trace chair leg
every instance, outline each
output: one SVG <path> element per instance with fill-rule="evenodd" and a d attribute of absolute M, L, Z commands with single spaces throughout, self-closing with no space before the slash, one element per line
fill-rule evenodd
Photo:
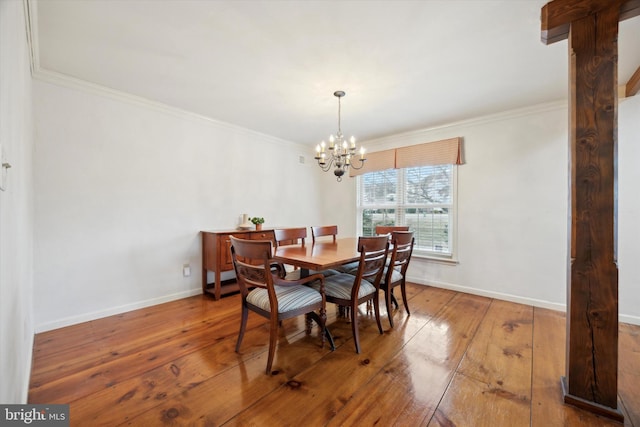
<path fill-rule="evenodd" d="M 385 303 L 388 314 L 389 321 L 390 325 L 392 328 L 394 327 L 392 314 L 391 305 L 391 290 L 386 288 L 385 293 Z"/>
<path fill-rule="evenodd" d="M 401 284 L 401 291 L 405 309 L 408 315 L 410 315 L 410 314 L 406 292 L 405 282 L 403 281 Z"/>
<path fill-rule="evenodd" d="M 394 294 L 393 293 L 393 288 L 390 289 L 391 297 L 391 298 L 394 304 L 396 309 L 399 309 L 399 305 L 397 300 Z"/>
<path fill-rule="evenodd" d="M 242 310 L 241 318 L 241 322 L 239 334 L 237 340 L 235 351 L 239 353 L 240 347 L 242 342 L 246 327 L 248 315 L 248 309 L 247 307 L 243 305 Z"/>
<path fill-rule="evenodd" d="M 279 322 L 277 317 L 271 318 L 270 327 L 270 334 L 268 356 L 266 371 L 266 373 L 268 376 L 271 372 L 274 356 L 278 338 L 278 329 Z"/>
<path fill-rule="evenodd" d="M 312 318 L 310 313 L 306 313 L 305 316 L 305 332 L 308 336 L 311 332 L 312 326 Z"/>
<path fill-rule="evenodd" d="M 356 353 L 360 353 L 359 333 L 358 328 L 357 301 L 353 300 L 351 307 L 351 316 L 352 332 L 356 349 Z"/>
<path fill-rule="evenodd" d="M 376 320 L 380 334 L 383 334 L 382 324 L 381 324 L 379 308 L 379 292 L 374 293 L 373 302 Z"/>

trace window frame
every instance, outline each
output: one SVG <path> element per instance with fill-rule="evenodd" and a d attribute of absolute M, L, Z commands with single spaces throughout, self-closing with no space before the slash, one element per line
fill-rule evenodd
<path fill-rule="evenodd" d="M 396 209 L 396 221 L 398 217 L 397 211 L 411 209 L 446 207 L 450 209 L 449 216 L 449 235 L 450 253 L 437 252 L 415 246 L 413 254 L 418 257 L 448 262 L 452 262 L 457 263 L 457 253 L 458 247 L 457 243 L 458 225 L 458 165 L 453 163 L 451 176 L 452 182 L 452 187 L 451 204 L 410 204 L 406 203 L 405 172 L 406 167 L 397 169 L 397 189 L 402 191 L 401 197 L 396 197 L 395 203 L 392 204 L 388 203 L 372 205 L 363 205 L 363 182 L 365 174 L 357 176 L 356 207 L 358 236 L 363 234 L 363 211 L 375 209 Z M 407 225 L 404 223 L 398 223 L 395 225 Z"/>

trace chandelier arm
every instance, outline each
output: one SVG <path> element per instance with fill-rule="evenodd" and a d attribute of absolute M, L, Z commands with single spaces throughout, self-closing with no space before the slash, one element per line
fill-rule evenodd
<path fill-rule="evenodd" d="M 362 168 L 364 165 L 364 161 L 365 163 L 366 159 L 359 159 L 360 163 L 360 166 L 358 167 L 356 167 L 354 162 L 351 163 L 351 167 L 354 169 L 358 170 Z"/>
<path fill-rule="evenodd" d="M 318 164 L 321 168 L 323 172 L 327 172 L 333 167 L 334 159 L 333 157 L 329 159 L 326 161 L 324 167 L 318 160 Z"/>

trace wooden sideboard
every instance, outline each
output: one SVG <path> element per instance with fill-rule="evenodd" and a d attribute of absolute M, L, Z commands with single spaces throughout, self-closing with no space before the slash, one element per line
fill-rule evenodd
<path fill-rule="evenodd" d="M 258 240 L 271 240 L 275 243 L 273 229 L 264 229 L 262 230 L 231 230 L 201 231 L 202 239 L 202 286 L 203 294 L 212 294 L 217 301 L 222 296 L 239 290 L 237 283 L 233 280 L 221 282 L 221 272 L 233 270 L 233 265 L 230 248 L 230 236 L 247 239 Z M 215 279 L 213 283 L 208 283 L 207 276 L 208 271 L 215 272 Z"/>

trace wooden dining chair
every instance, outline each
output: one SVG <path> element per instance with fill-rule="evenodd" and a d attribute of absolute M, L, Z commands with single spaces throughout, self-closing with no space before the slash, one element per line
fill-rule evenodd
<path fill-rule="evenodd" d="M 274 229 L 274 233 L 276 244 L 277 246 L 298 244 L 305 245 L 305 240 L 307 237 L 307 231 L 306 227 L 298 227 L 294 228 Z"/>
<path fill-rule="evenodd" d="M 392 231 L 391 236 L 392 249 L 388 264 L 385 269 L 383 279 L 380 284 L 380 289 L 384 291 L 385 295 L 385 303 L 391 328 L 394 326 L 391 307 L 392 300 L 397 310 L 399 307 L 398 302 L 393 294 L 393 287 L 400 286 L 404 305 L 408 315 L 410 315 L 406 292 L 406 273 L 411 257 L 415 241 L 412 231 Z"/>
<path fill-rule="evenodd" d="M 360 353 L 358 322 L 358 312 L 357 308 L 360 304 L 373 300 L 375 315 L 379 333 L 383 334 L 379 311 L 379 287 L 382 277 L 389 248 L 389 241 L 387 236 L 377 236 L 375 237 L 359 237 L 358 242 L 358 249 L 360 253 L 359 266 L 355 275 L 344 273 L 326 277 L 324 281 L 326 300 L 339 306 L 349 308 L 351 315 L 352 332 L 357 353 Z M 309 285 L 319 290 L 320 283 L 314 282 Z"/>
<path fill-rule="evenodd" d="M 394 231 L 409 231 L 409 226 L 376 226 L 375 231 L 377 236 L 378 235 L 385 235 L 390 234 Z"/>
<path fill-rule="evenodd" d="M 336 237 L 338 233 L 338 229 L 337 225 L 333 225 L 329 226 L 311 226 L 312 236 L 312 241 L 315 242 L 318 237 L 332 236 L 334 242 L 336 241 Z"/>
<path fill-rule="evenodd" d="M 235 352 L 239 352 L 246 328 L 248 313 L 252 311 L 270 320 L 270 331 L 269 346 L 266 373 L 270 374 L 275 352 L 278 336 L 278 331 L 281 321 L 303 314 L 307 315 L 307 333 L 310 333 L 311 319 L 316 320 L 320 327 L 320 333 L 324 344 L 326 329 L 325 325 L 326 319 L 324 289 L 324 277 L 320 274 L 311 275 L 299 280 L 285 280 L 281 278 L 280 265 L 272 259 L 272 241 L 239 239 L 231 235 L 231 251 L 234 268 L 242 299 L 242 308 L 240 329 L 236 344 Z M 315 287 L 303 286 L 314 282 Z M 314 311 L 318 310 L 319 314 Z M 333 349 L 332 338 L 331 343 Z"/>
<path fill-rule="evenodd" d="M 307 231 L 305 226 L 296 228 L 274 229 L 274 238 L 277 246 L 290 245 L 305 245 L 305 240 L 307 237 Z M 300 272 L 294 270 L 298 270 L 298 267 L 293 267 L 294 272 L 287 272 L 287 278 L 291 278 L 296 279 L 300 278 Z"/>

